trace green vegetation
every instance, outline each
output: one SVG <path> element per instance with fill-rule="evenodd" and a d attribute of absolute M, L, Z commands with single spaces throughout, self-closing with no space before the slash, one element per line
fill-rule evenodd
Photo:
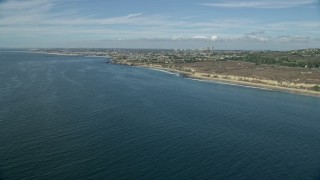
<path fill-rule="evenodd" d="M 265 64 L 270 65 L 278 65 L 290 67 L 316 68 L 320 68 L 320 49 L 304 49 L 306 50 L 284 51 L 257 51 L 234 53 L 234 55 L 226 57 L 225 60 L 242 61 L 254 63 L 257 65 Z"/>
<path fill-rule="evenodd" d="M 292 67 L 299 67 L 316 68 L 320 68 L 320 56 L 316 57 L 317 56 L 300 57 L 294 56 L 289 57 L 285 55 L 281 54 L 277 56 L 274 57 L 269 54 L 255 53 L 253 54 L 248 54 L 243 57 L 232 57 L 227 59 L 230 60 L 243 61 L 255 63 L 257 65 L 265 64 L 272 65 L 278 65 Z"/>
<path fill-rule="evenodd" d="M 251 54 L 247 55 L 245 58 L 244 56 L 244 61 L 251 62 L 252 62 L 258 65 L 263 64 L 274 64 L 278 63 L 276 59 L 275 58 L 265 57 L 262 56 L 258 54 Z"/>
<path fill-rule="evenodd" d="M 320 91 L 320 87 L 317 85 L 312 88 L 314 91 Z"/>

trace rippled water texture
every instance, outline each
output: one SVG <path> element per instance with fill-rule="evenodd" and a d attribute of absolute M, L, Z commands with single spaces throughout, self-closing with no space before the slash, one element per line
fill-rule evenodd
<path fill-rule="evenodd" d="M 172 74 L 136 67 L 106 64 L 104 58 L 55 56 L 22 52 L 2 52 L 0 54 L 0 179 L 154 179 L 311 179 L 320 179 L 320 98 L 303 96 L 286 93 L 191 80 Z"/>

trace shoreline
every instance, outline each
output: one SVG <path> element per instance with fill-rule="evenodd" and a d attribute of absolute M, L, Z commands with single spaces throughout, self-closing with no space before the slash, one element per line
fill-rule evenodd
<path fill-rule="evenodd" d="M 107 55 L 105 56 L 97 56 L 89 55 L 83 57 L 97 57 L 106 58 L 110 59 L 111 63 L 121 65 L 123 65 L 141 67 L 147 68 L 153 70 L 164 71 L 166 72 L 178 74 L 183 77 L 188 78 L 192 80 L 203 80 L 207 82 L 220 83 L 220 84 L 233 85 L 245 87 L 250 88 L 255 88 L 264 90 L 275 91 L 285 92 L 294 94 L 310 96 L 315 97 L 320 97 L 320 92 L 310 90 L 293 88 L 278 86 L 274 85 L 276 86 L 265 84 L 259 83 L 249 82 L 238 80 L 233 80 L 220 78 L 210 77 L 206 77 L 198 75 L 192 74 L 194 73 L 174 69 L 161 67 L 155 65 L 151 65 L 132 63 L 116 63 L 112 57 Z M 39 52 L 31 51 L 35 53 L 40 53 L 53 55 L 68 56 L 82 56 L 84 55 L 76 54 L 52 53 L 44 52 Z"/>
<path fill-rule="evenodd" d="M 135 64 L 130 64 L 130 66 L 134 66 L 148 68 L 148 69 L 166 71 L 166 72 L 175 73 L 180 75 L 183 77 L 194 80 L 203 80 L 207 82 L 220 83 L 220 84 L 233 85 L 240 86 L 248 88 L 255 88 L 264 90 L 275 91 L 284 92 L 301 95 L 311 96 L 316 97 L 320 97 L 320 92 L 302 89 L 291 88 L 278 86 L 274 86 L 265 84 L 249 82 L 242 81 L 236 80 L 225 79 L 209 77 L 197 76 L 189 72 L 182 71 L 173 69 L 154 66 Z"/>

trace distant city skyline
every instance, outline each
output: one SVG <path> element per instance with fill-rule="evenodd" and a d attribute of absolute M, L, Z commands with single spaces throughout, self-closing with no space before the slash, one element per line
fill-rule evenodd
<path fill-rule="evenodd" d="M 98 0 L 87 1 L 83 0 L 0 0 L 0 47 L 19 48 L 53 48 L 57 47 L 68 48 L 171 48 L 193 49 L 213 46 L 217 49 L 262 50 L 284 50 L 310 48 L 320 48 L 320 0 L 262 0 L 258 1 L 246 0 L 202 0 L 198 1 L 190 0 L 163 0 L 159 1 L 151 0 L 110 0 L 106 1 Z"/>

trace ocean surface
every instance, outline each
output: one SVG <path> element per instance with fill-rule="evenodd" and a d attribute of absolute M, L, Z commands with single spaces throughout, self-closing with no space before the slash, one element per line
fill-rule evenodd
<path fill-rule="evenodd" d="M 233 179 L 305 179 L 320 180 L 320 98 L 297 95 L 288 93 L 215 83 L 197 81 L 181 77 L 177 75 L 138 67 L 132 67 L 105 63 L 105 58 L 61 56 L 31 53 L 20 51 L 7 51 L 1 50 L 0 55 L 0 180 L 23 179 Z"/>

